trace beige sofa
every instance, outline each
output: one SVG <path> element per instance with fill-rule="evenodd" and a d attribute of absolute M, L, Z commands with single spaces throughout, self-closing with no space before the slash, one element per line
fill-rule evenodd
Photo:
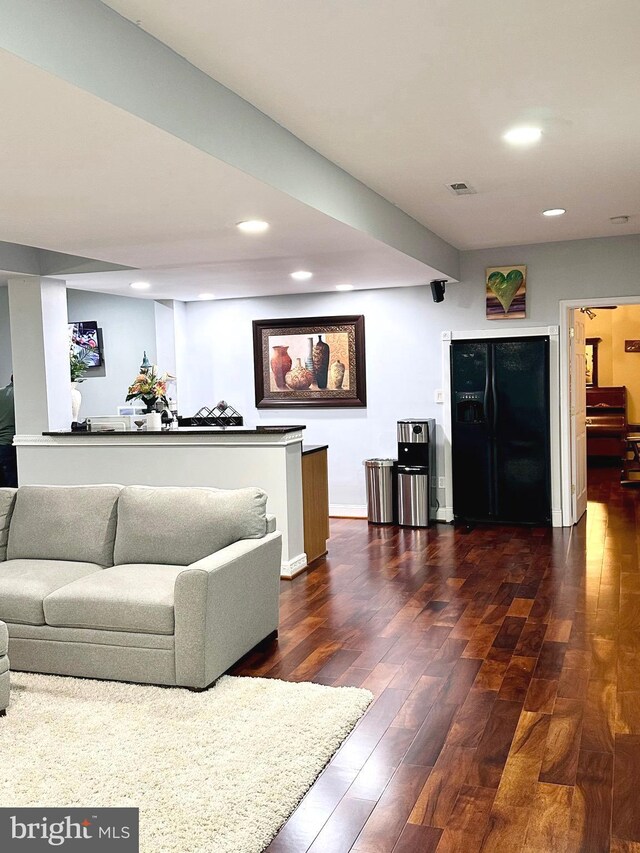
<path fill-rule="evenodd" d="M 8 627 L 11 669 L 199 688 L 212 683 L 251 648 L 277 630 L 281 543 L 273 518 L 266 515 L 266 495 L 258 488 L 225 491 L 216 489 L 99 485 L 91 486 L 24 486 L 17 489 L 0 489 L 0 618 Z"/>

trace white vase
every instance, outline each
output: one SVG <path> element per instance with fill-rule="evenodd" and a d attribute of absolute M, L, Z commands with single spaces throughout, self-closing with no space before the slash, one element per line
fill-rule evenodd
<path fill-rule="evenodd" d="M 82 398 L 80 391 L 79 391 L 77 382 L 71 382 L 71 388 L 70 392 L 71 396 L 71 418 L 72 422 L 78 422 Z"/>
<path fill-rule="evenodd" d="M 162 418 L 160 413 L 156 412 L 153 412 L 146 415 L 146 422 L 148 431 L 161 431 L 162 427 Z"/>

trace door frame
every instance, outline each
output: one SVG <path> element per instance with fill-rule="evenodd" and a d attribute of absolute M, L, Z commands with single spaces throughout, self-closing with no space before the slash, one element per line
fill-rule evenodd
<path fill-rule="evenodd" d="M 575 517 L 572 495 L 573 476 L 572 467 L 572 448 L 575 442 L 575 437 L 572 432 L 570 391 L 571 361 L 569 357 L 570 341 L 570 331 L 572 327 L 573 311 L 585 307 L 597 307 L 628 304 L 640 305 L 640 296 L 602 296 L 560 300 L 560 407 L 562 522 L 563 526 L 571 526 L 578 521 Z"/>
<path fill-rule="evenodd" d="M 439 511 L 438 518 L 449 522 L 453 521 L 453 480 L 451 412 L 452 408 L 450 359 L 451 342 L 458 340 L 516 338 L 548 336 L 550 341 L 549 354 L 549 380 L 551 479 L 551 510 L 552 526 L 559 527 L 563 524 L 560 455 L 561 451 L 560 432 L 560 416 L 559 361 L 559 326 L 506 327 L 502 326 L 498 329 L 487 329 L 464 331 L 444 331 L 441 336 L 442 344 L 442 368 L 443 422 L 445 489 L 445 507 Z"/>

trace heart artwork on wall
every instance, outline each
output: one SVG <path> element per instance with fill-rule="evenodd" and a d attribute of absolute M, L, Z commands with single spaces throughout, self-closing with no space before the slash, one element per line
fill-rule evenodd
<path fill-rule="evenodd" d="M 486 319 L 520 319 L 526 317 L 526 265 L 514 265 L 505 267 L 492 267 L 486 269 Z"/>

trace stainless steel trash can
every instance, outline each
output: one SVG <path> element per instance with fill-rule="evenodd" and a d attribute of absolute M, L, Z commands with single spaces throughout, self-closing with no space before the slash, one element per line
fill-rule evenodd
<path fill-rule="evenodd" d="M 398 465 L 398 522 L 400 526 L 419 527 L 427 527 L 429 523 L 429 468 L 425 466 L 406 466 Z"/>
<path fill-rule="evenodd" d="M 364 461 L 366 476 L 366 483 L 368 514 L 368 522 L 378 524 L 393 524 L 393 471 L 394 459 L 370 459 Z"/>

